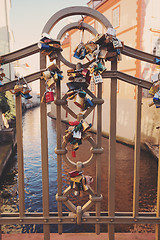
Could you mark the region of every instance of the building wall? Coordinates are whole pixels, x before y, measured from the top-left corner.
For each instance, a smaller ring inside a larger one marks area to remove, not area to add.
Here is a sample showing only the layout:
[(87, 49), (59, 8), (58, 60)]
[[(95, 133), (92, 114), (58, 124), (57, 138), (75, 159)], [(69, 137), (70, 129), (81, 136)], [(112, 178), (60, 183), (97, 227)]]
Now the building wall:
[[(11, 0), (1, 0), (0, 13), (0, 55), (2, 55), (6, 54), (10, 52), (10, 46), (12, 35), (12, 33), (10, 27), (10, 16)], [(5, 78), (3, 79), (3, 83), (7, 83), (9, 80), (7, 79), (14, 79), (14, 72), (12, 64), (6, 64), (3, 66), (4, 72), (7, 78)], [(8, 91), (7, 90), (6, 95), (9, 100), (11, 111), (12, 114), (15, 115), (14, 100), (14, 96)]]

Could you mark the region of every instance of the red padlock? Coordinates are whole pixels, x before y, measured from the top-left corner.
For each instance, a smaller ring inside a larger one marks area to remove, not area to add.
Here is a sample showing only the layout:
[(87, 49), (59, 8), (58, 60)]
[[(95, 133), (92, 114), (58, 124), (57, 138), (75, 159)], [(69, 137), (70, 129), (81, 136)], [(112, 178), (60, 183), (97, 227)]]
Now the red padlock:
[(45, 95), (45, 102), (48, 103), (54, 101), (54, 95), (52, 91), (47, 91)]
[(72, 157), (76, 157), (76, 152), (74, 151), (72, 151)]

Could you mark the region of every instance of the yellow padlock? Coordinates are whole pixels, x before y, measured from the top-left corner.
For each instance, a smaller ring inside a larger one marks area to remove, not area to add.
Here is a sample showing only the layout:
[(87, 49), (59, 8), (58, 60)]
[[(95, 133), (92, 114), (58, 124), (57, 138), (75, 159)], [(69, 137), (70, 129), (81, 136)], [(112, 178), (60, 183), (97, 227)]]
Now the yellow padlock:
[(50, 71), (46, 70), (48, 71), (43, 72), (43, 76), (44, 80), (47, 80), (51, 78), (51, 74)]
[(86, 130), (90, 129), (90, 125), (85, 121), (83, 120), (82, 124), (83, 130), (83, 132), (88, 131)]
[(83, 98), (78, 95), (80, 94), (76, 94), (76, 96), (74, 98), (74, 104), (81, 108), (81, 110), (84, 106), (85, 100), (84, 96)]
[(77, 176), (73, 178), (70, 178), (71, 181), (79, 183), (82, 179), (82, 176)]
[(57, 82), (58, 78), (58, 74), (56, 72), (53, 77), (55, 82)]
[(14, 92), (17, 93), (22, 91), (23, 89), (23, 85), (21, 84), (16, 84), (14, 87)]
[(56, 82), (52, 79), (54, 78), (51, 78), (46, 81), (48, 88), (50, 88), (54, 87), (55, 83)]

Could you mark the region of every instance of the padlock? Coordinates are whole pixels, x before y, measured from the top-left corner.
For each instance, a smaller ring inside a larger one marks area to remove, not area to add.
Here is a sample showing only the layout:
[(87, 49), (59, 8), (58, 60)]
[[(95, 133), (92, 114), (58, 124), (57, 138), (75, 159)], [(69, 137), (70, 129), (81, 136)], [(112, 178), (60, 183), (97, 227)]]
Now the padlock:
[(74, 131), (81, 131), (82, 129), (82, 122), (79, 123), (79, 124), (74, 127)]
[(154, 62), (155, 64), (160, 65), (160, 58), (154, 58)]
[(91, 53), (97, 49), (97, 44), (92, 41), (90, 42), (89, 42), (85, 44), (86, 52), (89, 53), (87, 52)]
[(116, 30), (113, 28), (108, 28), (106, 33), (111, 36), (115, 37), (116, 35)]
[(78, 83), (85, 82), (86, 82), (86, 77), (85, 79), (82, 75), (81, 77), (79, 76), (74, 78), (74, 82), (80, 82)]
[(80, 139), (81, 139), (81, 132), (79, 131), (73, 131), (73, 138)]
[(21, 91), (21, 96), (25, 98), (26, 99), (31, 99), (32, 97), (29, 93), (23, 94)]
[(155, 74), (151, 76), (151, 81), (154, 83), (158, 81), (159, 79), (160, 81), (160, 73), (155, 73)]
[(67, 85), (70, 91), (71, 90), (76, 90), (80, 87), (79, 86), (77, 83), (73, 82), (68, 82)]
[(55, 59), (59, 58), (58, 57), (58, 55), (56, 51), (52, 51), (49, 55), (49, 58), (51, 62)]
[(93, 74), (93, 73), (95, 69), (95, 68), (99, 65), (95, 62), (91, 64), (90, 67), (90, 73)]
[(79, 183), (82, 179), (82, 175), (77, 175), (79, 176), (71, 177), (70, 180), (77, 183)]
[(72, 177), (72, 178), (77, 176), (82, 175), (82, 172), (80, 172), (76, 170), (69, 172), (70, 177)]
[(84, 106), (84, 110), (86, 110), (88, 108), (93, 106), (94, 105), (90, 99), (88, 99), (90, 98), (86, 99)]
[(89, 62), (91, 62), (95, 60), (95, 58), (92, 53), (88, 53), (87, 55), (86, 53), (86, 57)]
[(68, 97), (68, 100), (70, 100), (74, 99), (77, 94), (77, 92), (73, 94)]
[(123, 47), (122, 42), (118, 39), (114, 37), (113, 36), (112, 41), (113, 47), (116, 49), (122, 49)]
[(29, 94), (30, 91), (31, 93), (31, 89), (26, 86), (23, 86), (22, 94), (25, 94), (23, 95), (28, 94)]
[(66, 132), (68, 133), (64, 136), (63, 137), (63, 141), (66, 143), (70, 142), (73, 137), (73, 136), (72, 132)]
[(107, 47), (101, 47), (100, 50), (100, 54), (99, 52), (98, 58), (102, 59), (106, 59), (108, 51), (107, 52)]
[(82, 75), (85, 77), (90, 74), (89, 70), (87, 69), (83, 69), (82, 71)]
[(54, 100), (54, 96), (53, 91), (47, 91), (45, 95), (45, 102), (47, 103), (55, 101)]
[(105, 34), (97, 34), (95, 39), (93, 39), (93, 42), (97, 44), (101, 44), (100, 45), (104, 42), (105, 38)]
[(41, 53), (46, 54), (44, 55), (48, 55), (51, 54), (52, 50), (52, 48), (48, 45), (44, 43), (39, 42), (38, 45), (38, 46), (40, 49)]
[(149, 93), (149, 94), (153, 95), (158, 91), (159, 87), (159, 82), (157, 85), (156, 83), (150, 88)]
[(93, 183), (93, 178), (90, 176), (85, 176), (86, 184), (89, 185), (92, 183)]
[(78, 59), (84, 59), (84, 58), (86, 54), (86, 50), (84, 45), (83, 42), (81, 42), (74, 51), (74, 55), (73, 56)]
[(97, 65), (94, 69), (95, 72), (99, 71), (98, 72), (100, 73), (101, 71), (101, 73), (106, 70), (106, 68), (103, 62), (102, 63), (103, 60), (102, 59), (100, 60), (99, 61)]
[(90, 129), (91, 128), (91, 124), (89, 124), (85, 121), (83, 119), (82, 125), (83, 129), (83, 133), (84, 132)]
[(49, 89), (53, 87), (54, 87), (55, 83), (55, 80), (54, 82), (53, 78), (51, 78), (46, 81), (47, 86)]
[(56, 73), (61, 72), (59, 67), (54, 63), (51, 63), (53, 64), (49, 65), (47, 69), (51, 72), (58, 72)]
[(105, 60), (109, 60), (110, 61), (114, 60), (117, 55), (117, 52), (115, 51), (111, 52), (108, 52)]
[(74, 104), (80, 108), (83, 108), (84, 107), (85, 99), (84, 97), (80, 97), (79, 94), (76, 94), (75, 98), (74, 96)]
[(73, 150), (75, 151), (79, 149), (78, 144), (78, 142), (75, 142), (73, 145)]
[(53, 77), (53, 78), (56, 83), (58, 79), (58, 75), (56, 71)]
[(23, 91), (23, 85), (21, 84), (16, 84), (14, 87), (14, 92), (17, 93)]
[(48, 69), (47, 71), (43, 72), (43, 76), (44, 80), (47, 80), (51, 78), (51, 73)]
[(82, 181), (82, 185), (83, 191), (87, 191), (88, 190), (88, 186), (86, 184), (86, 180), (85, 176), (83, 176)]
[(152, 102), (147, 105), (150, 107), (154, 105), (154, 102)]
[(86, 92), (81, 90), (79, 91), (78, 92), (79, 96), (82, 98), (84, 98), (86, 96)]
[(103, 83), (103, 81), (102, 77), (98, 72), (97, 76), (94, 72), (93, 74), (93, 79), (95, 84), (102, 83)]

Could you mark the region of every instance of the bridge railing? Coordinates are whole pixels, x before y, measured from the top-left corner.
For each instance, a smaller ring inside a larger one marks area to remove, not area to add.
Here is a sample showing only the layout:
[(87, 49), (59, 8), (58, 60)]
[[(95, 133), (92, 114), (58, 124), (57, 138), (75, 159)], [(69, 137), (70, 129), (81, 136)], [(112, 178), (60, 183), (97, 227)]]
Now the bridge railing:
[[(109, 142), (109, 158), (108, 181), (108, 211), (104, 212), (101, 211), (101, 183), (100, 179), (101, 175), (101, 157), (102, 149), (101, 145), (102, 117), (102, 83), (98, 84), (97, 96), (95, 96), (87, 89), (87, 93), (94, 97), (94, 103), (97, 108), (97, 136), (96, 143), (93, 143), (93, 148), (92, 152), (95, 157), (96, 154), (96, 191), (89, 190), (89, 200), (82, 208), (71, 203), (67, 197), (71, 189), (69, 188), (62, 192), (62, 158), (64, 161), (66, 152), (61, 139), (61, 107), (67, 108), (65, 101), (61, 96), (61, 81), (56, 82), (56, 108), (57, 118), (56, 122), (57, 140), (57, 147), (55, 151), (57, 155), (57, 162), (58, 186), (56, 198), (58, 202), (58, 210), (54, 213), (49, 211), (49, 185), (48, 162), (48, 147), (47, 124), (47, 114), (46, 103), (42, 102), (40, 106), (41, 130), (41, 151), (42, 173), (43, 205), (43, 212), (37, 213), (26, 213), (25, 208), (24, 181), (23, 141), (22, 116), (22, 111), (21, 96), (16, 96), (16, 122), (17, 144), (18, 174), (19, 213), (0, 213), (0, 225), (11, 224), (43, 224), (44, 240), (50, 240), (50, 224), (58, 224), (58, 231), (60, 235), (63, 231), (63, 224), (95, 224), (95, 232), (100, 235), (100, 224), (108, 224), (109, 240), (114, 240), (114, 230), (116, 224), (156, 224), (156, 240), (160, 239), (160, 166), (158, 165), (157, 207), (157, 211), (147, 213), (139, 212), (139, 186), (140, 150), (141, 128), (141, 116), (142, 94), (142, 88), (149, 89), (152, 85), (151, 83), (141, 79), (117, 71), (117, 60), (111, 61), (111, 71), (107, 71), (103, 73), (103, 78), (111, 78), (110, 91), (110, 119)], [(136, 104), (136, 121), (135, 138), (134, 161), (134, 175), (133, 198), (133, 212), (115, 212), (115, 179), (116, 175), (115, 171), (116, 157), (116, 131), (117, 109), (117, 79), (135, 85), (137, 89)], [(1, 57), (1, 63), (5, 64), (30, 55), (37, 53), (39, 50), (36, 43), (28, 47)], [(40, 79), (40, 97), (42, 98), (45, 88), (45, 82), (41, 78), (42, 73), (46, 66), (46, 57), (41, 55), (40, 71), (24, 77), (28, 83)], [(126, 46), (125, 47), (122, 54), (152, 63), (154, 63), (155, 56), (134, 49)], [(12, 89), (16, 83), (16, 79), (13, 81), (0, 86), (0, 92), (6, 91)], [(62, 202), (69, 208), (69, 212), (62, 212)], [(77, 163), (76, 166), (80, 171), (83, 166), (83, 163)], [(95, 203), (95, 212), (89, 211), (89, 208)], [(87, 114), (82, 116), (85, 118)], [(57, 63), (59, 66), (59, 59)]]

